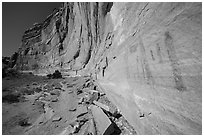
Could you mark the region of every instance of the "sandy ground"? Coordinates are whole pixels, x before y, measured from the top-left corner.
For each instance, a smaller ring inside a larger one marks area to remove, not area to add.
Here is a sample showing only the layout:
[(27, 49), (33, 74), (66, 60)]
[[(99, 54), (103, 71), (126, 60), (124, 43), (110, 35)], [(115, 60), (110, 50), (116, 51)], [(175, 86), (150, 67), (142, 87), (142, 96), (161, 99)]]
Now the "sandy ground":
[[(51, 135), (64, 134), (70, 135), (74, 134), (78, 135), (107, 134), (137, 134), (134, 130), (119, 112), (119, 111), (108, 99), (104, 93), (100, 91), (100, 90), (89, 77), (70, 77), (59, 79), (47, 79), (46, 77), (42, 77), (30, 75), (31, 76), (26, 75), (16, 78), (7, 78), (3, 79), (3, 92), (2, 115), (2, 133), (5, 135), (26, 135)], [(93, 116), (92, 111), (99, 112), (98, 116)], [(97, 120), (101, 120), (105, 122), (98, 124), (96, 122)], [(92, 105), (95, 106), (94, 109), (90, 109)], [(104, 116), (106, 120), (106, 122), (101, 117)], [(96, 105), (97, 102), (100, 105)], [(111, 125), (104, 124), (106, 123), (107, 123)], [(103, 134), (102, 130), (105, 131)], [(91, 92), (89, 91), (94, 90)]]

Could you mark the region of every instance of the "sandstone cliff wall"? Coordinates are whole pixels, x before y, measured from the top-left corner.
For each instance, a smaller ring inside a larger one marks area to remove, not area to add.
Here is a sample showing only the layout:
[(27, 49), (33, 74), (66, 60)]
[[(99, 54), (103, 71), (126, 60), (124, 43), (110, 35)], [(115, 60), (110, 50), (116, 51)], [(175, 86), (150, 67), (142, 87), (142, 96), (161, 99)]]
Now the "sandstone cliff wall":
[(35, 24), (35, 27), (26, 31), (23, 37), (21, 49), (19, 51), (19, 57), (16, 66), (22, 69), (38, 70), (38, 72), (48, 73), (58, 69), (64, 73), (73, 74), (90, 74), (94, 77), (101, 88), (105, 90), (111, 100), (118, 106), (122, 113), (139, 134), (202, 134), (202, 38), (202, 3), (65, 3), (59, 10), (55, 10), (42, 24)]

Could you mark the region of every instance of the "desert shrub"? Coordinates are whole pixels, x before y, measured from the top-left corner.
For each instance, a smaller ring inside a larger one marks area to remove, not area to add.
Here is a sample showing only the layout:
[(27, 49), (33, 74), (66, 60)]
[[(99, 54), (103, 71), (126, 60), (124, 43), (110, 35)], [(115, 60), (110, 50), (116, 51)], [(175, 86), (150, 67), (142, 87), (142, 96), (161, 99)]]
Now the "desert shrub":
[(5, 77), (18, 77), (20, 75), (19, 71), (15, 70), (17, 69), (7, 68), (3, 68), (2, 71), (2, 75), (3, 79)]
[(19, 95), (9, 94), (2, 97), (2, 102), (13, 103), (19, 102), (20, 100), (19, 99), (20, 95), (18, 94)]
[(52, 74), (48, 74), (47, 76), (50, 80), (52, 78)]
[(8, 69), (8, 73), (12, 76), (18, 76), (20, 73), (15, 69)]
[(54, 79), (62, 78), (61, 72), (58, 71), (60, 70), (54, 70), (56, 71), (52, 74), (48, 74), (47, 76), (50, 80), (51, 78)]
[(35, 88), (34, 87), (34, 92), (37, 92), (38, 93), (42, 91), (43, 90), (39, 87)]
[(57, 70), (55, 70), (55, 72), (53, 74), (53, 78), (62, 78), (62, 77), (61, 73)]
[(34, 94), (34, 90), (32, 89), (25, 88), (21, 88), (20, 91), (23, 95), (30, 95)]
[(2, 76), (4, 79), (7, 75), (6, 70), (4, 67), (2, 70)]
[(33, 73), (31, 72), (28, 73), (31, 75), (33, 75)]

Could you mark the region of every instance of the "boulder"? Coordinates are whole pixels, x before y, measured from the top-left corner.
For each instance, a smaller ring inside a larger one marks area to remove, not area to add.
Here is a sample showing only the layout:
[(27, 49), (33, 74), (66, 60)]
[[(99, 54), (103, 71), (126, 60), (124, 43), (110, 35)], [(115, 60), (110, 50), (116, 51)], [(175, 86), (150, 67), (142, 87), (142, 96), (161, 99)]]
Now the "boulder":
[(92, 92), (94, 93), (90, 93), (86, 95), (84, 100), (85, 100), (86, 103), (92, 104), (94, 100), (98, 100), (99, 96), (97, 92)]
[(107, 134), (112, 134), (114, 132), (114, 128), (111, 122), (107, 116), (100, 107), (94, 106), (96, 105), (91, 105), (90, 108), (92, 112), (96, 126), (98, 133), (96, 133), (100, 135)]

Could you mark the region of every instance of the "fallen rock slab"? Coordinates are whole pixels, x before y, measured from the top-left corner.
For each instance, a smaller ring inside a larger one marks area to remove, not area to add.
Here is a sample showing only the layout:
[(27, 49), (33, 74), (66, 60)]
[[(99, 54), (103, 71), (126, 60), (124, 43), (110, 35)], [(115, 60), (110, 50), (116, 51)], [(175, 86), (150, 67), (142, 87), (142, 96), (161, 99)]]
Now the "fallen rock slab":
[(104, 104), (94, 100), (93, 103), (99, 107), (109, 112), (110, 110), (108, 106)]
[(94, 122), (95, 120), (97, 130), (97, 134), (101, 135), (106, 134), (112, 134), (114, 131), (114, 127), (111, 122), (107, 116), (102, 110), (101, 108), (94, 105), (90, 105), (90, 108), (92, 112), (94, 118)]

